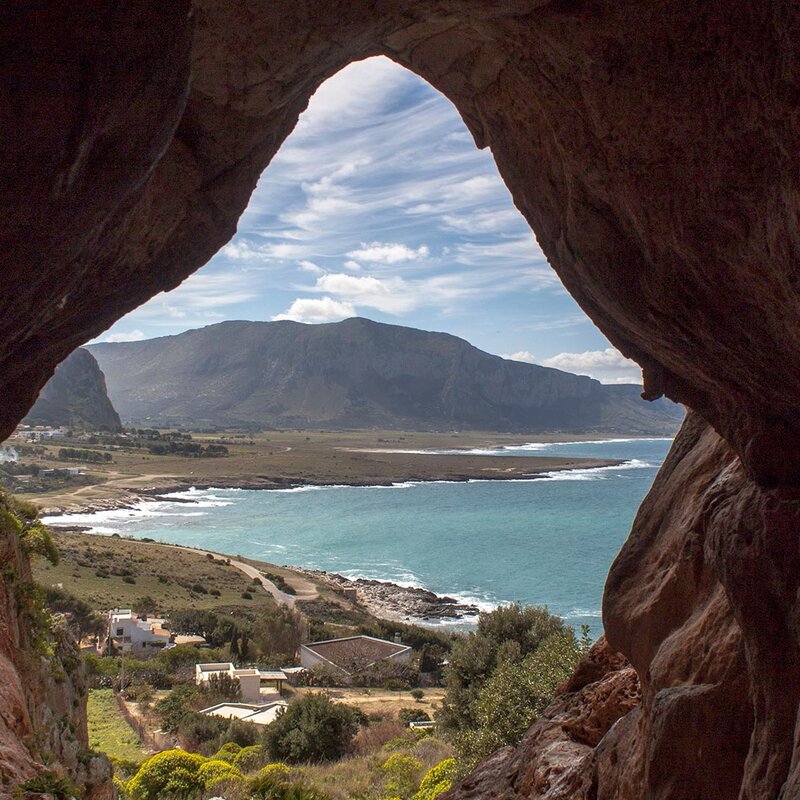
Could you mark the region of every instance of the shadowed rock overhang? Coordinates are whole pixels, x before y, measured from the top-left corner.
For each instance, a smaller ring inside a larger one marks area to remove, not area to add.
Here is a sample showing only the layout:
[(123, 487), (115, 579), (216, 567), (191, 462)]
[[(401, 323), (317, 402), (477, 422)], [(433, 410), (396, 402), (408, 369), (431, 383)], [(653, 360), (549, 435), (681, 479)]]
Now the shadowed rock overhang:
[[(490, 147), (504, 181), (566, 287), (616, 347), (643, 366), (647, 396), (666, 395), (693, 408), (608, 580), (604, 617), (611, 649), (625, 653), (641, 683), (641, 701), (610, 704), (588, 738), (572, 723), (529, 737), (513, 757), (493, 761), (498, 797), (796, 797), (800, 791), (800, 767), (792, 745), (800, 691), (797, 612), (800, 457), (799, 144), (798, 6), (791, 2), (560, 2), (451, 0), (242, 0), (144, 1), (133, 4), (13, 2), (2, 13), (0, 216), (0, 436), (7, 434), (33, 404), (40, 388), (67, 354), (159, 291), (175, 287), (230, 239), (257, 181), (320, 83), (353, 60), (383, 53), (426, 79), (453, 101), (480, 147)], [(558, 702), (594, 704), (620, 670), (595, 668), (590, 684), (569, 689)]]

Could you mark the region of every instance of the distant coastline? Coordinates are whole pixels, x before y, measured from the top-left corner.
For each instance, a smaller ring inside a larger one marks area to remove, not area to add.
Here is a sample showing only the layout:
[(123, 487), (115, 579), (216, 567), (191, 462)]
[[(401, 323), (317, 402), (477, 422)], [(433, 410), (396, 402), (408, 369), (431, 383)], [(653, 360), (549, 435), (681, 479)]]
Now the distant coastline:
[[(83, 514), (116, 509), (135, 508), (138, 503), (161, 499), (176, 500), (166, 495), (193, 489), (203, 490), (224, 489), (257, 490), (282, 490), (306, 487), (325, 487), (344, 486), (351, 487), (390, 486), (405, 482), (418, 483), (444, 482), (463, 483), (482, 481), (527, 481), (545, 478), (549, 473), (619, 466), (625, 462), (621, 459), (595, 459), (591, 458), (557, 459), (527, 457), (524, 470), (512, 472), (482, 468), (459, 472), (443, 471), (419, 477), (415, 474), (401, 473), (393, 480), (377, 480), (367, 477), (333, 481), (311, 477), (301, 482), (288, 478), (271, 477), (229, 478), (220, 477), (207, 481), (199, 481), (187, 476), (186, 478), (164, 477), (153, 485), (137, 487), (108, 486), (108, 496), (103, 496), (103, 483), (92, 487), (101, 495), (84, 501), (76, 492), (74, 496), (64, 495), (62, 500), (48, 505), (47, 499), (30, 498), (38, 502), (42, 515)], [(450, 456), (433, 454), (442, 459)], [(547, 461), (537, 466), (536, 461)]]

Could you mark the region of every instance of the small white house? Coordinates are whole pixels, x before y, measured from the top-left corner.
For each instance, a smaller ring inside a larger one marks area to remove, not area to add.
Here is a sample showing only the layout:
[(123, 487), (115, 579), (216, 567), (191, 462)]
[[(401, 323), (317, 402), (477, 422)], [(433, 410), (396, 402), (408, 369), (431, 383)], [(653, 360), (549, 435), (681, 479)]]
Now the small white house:
[(277, 701), (281, 697), (283, 684), (287, 679), (286, 675), (280, 670), (272, 671), (262, 671), (256, 668), (248, 668), (238, 669), (230, 662), (208, 663), (196, 664), (196, 684), (199, 686), (209, 681), (212, 677), (226, 675), (239, 682), (241, 699), (245, 704), (252, 703), (261, 703), (267, 700)]
[(289, 705), (283, 701), (276, 701), (271, 703), (261, 705), (242, 703), (222, 703), (202, 710), (198, 713), (210, 716), (215, 716), (230, 719), (239, 719), (265, 726), (271, 724)]
[(164, 648), (170, 641), (170, 632), (164, 628), (165, 619), (161, 618), (135, 615), (131, 609), (115, 609), (108, 612), (108, 632), (109, 638), (117, 648), (124, 652), (139, 651), (151, 648)]

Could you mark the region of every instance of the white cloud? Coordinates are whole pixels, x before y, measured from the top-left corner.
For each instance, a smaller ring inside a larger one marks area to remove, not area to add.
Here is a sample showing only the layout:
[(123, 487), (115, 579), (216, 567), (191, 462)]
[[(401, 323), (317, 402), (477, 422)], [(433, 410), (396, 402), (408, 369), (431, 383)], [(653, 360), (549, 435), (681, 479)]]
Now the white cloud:
[(519, 351), (512, 354), (502, 354), (501, 358), (509, 360), (524, 362), (533, 364), (536, 363), (536, 359), (533, 354), (528, 351)]
[(145, 340), (146, 336), (144, 332), (138, 329), (128, 332), (123, 332), (112, 334), (105, 338), (104, 341), (109, 342), (128, 342)]
[(429, 248), (423, 245), (415, 250), (401, 243), (389, 243), (373, 242), (369, 244), (362, 242), (360, 248), (346, 253), (350, 258), (366, 261), (371, 263), (388, 264), (395, 264), (427, 258), (430, 253)]
[(274, 316), (272, 320), (289, 320), (307, 323), (321, 323), (335, 321), (356, 316), (355, 310), (351, 304), (338, 301), (330, 297), (321, 298), (297, 298), (285, 312)]
[(302, 260), (298, 262), (298, 266), (302, 271), (309, 272), (315, 274), (323, 274), (325, 270), (313, 262), (306, 260)]
[(356, 272), (361, 271), (362, 267), (357, 261), (353, 260), (349, 260), (344, 263), (345, 268), (351, 271)]
[(575, 353), (564, 352), (540, 361), (541, 365), (579, 374), (588, 375), (604, 383), (614, 384), (631, 383), (641, 383), (641, 368), (633, 361), (626, 358), (614, 348), (608, 348), (604, 350)]
[(370, 308), (394, 315), (403, 314), (423, 306), (437, 306), (447, 311), (455, 301), (483, 293), (481, 287), (467, 285), (459, 275), (442, 275), (416, 280), (407, 280), (399, 277), (377, 278), (373, 276), (360, 276), (342, 273), (330, 273), (318, 278), (314, 287), (305, 287), (311, 291), (333, 295), (352, 306)]

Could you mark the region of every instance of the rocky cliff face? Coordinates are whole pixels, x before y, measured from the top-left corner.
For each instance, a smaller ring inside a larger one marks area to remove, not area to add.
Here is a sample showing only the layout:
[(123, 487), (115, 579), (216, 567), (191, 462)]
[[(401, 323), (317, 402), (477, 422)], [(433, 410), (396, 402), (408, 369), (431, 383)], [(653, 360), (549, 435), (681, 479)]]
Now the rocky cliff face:
[(685, 410), (665, 399), (652, 404), (641, 400), (638, 386), (605, 386), (588, 377), (502, 359), (483, 352), (457, 337), (356, 318), (326, 325), (305, 325), (294, 322), (225, 322), (176, 335), (138, 342), (106, 343), (90, 346), (107, 377), (110, 395), (126, 419), (154, 424), (258, 425), (280, 428), (322, 426), (329, 428), (470, 429), (504, 431), (554, 431), (673, 435)]
[[(605, 614), (610, 646), (626, 655), (641, 681), (642, 699), (570, 768), (590, 798), (792, 798), (800, 796), (800, 748), (795, 744), (800, 676), (798, 509), (800, 502), (800, 312), (797, 265), (800, 261), (800, 80), (800, 7), (794, 2), (668, 0), (660, 3), (450, 0), (270, 0), (66, 4), (47, 0), (34, 4), (15, 2), (4, 12), (0, 142), (0, 263), (0, 437), (26, 414), (59, 361), (145, 299), (177, 285), (228, 241), (258, 179), (320, 82), (351, 61), (383, 53), (418, 73), (454, 101), (479, 146), (490, 146), (501, 175), (566, 287), (617, 348), (643, 365), (647, 397), (667, 396), (694, 408), (609, 578)], [(515, 778), (508, 760), (485, 785), (485, 798), (511, 789), (532, 797), (552, 789)], [(518, 759), (530, 776), (547, 755), (534, 736)], [(575, 750), (553, 726), (550, 754)], [(591, 713), (590, 685), (574, 714)], [(3, 628), (14, 626), (8, 606), (0, 611)]]
[[(558, 800), (638, 800), (642, 798), (794, 798), (800, 785), (793, 759), (795, 719), (798, 703), (795, 614), (800, 508), (795, 497), (780, 490), (760, 490), (748, 476), (731, 448), (697, 415), (689, 416), (634, 523), (633, 530), (610, 572), (603, 603), (607, 641), (579, 668), (593, 681), (576, 693), (567, 692), (556, 700), (518, 748), (484, 762), (449, 798), (495, 797)], [(592, 738), (561, 722), (564, 714), (603, 720)], [(630, 662), (604, 661), (609, 649), (624, 653)], [(641, 696), (632, 690), (637, 675)], [(500, 794), (486, 787), (503, 786)]]
[(78, 348), (57, 367), (53, 376), (43, 388), (35, 404), (23, 421), (35, 425), (67, 426), (81, 429), (119, 431), (121, 427), (120, 419), (107, 394), (105, 378), (92, 354), (84, 348)]
[(35, 776), (50, 772), (65, 777), (84, 789), (86, 800), (106, 800), (113, 796), (110, 765), (106, 759), (89, 752), (86, 728), (86, 682), (78, 648), (63, 624), (43, 619), (32, 581), (29, 559), (16, 532), (5, 516), (9, 510), (4, 498), (0, 495), (0, 686), (0, 800), (11, 797), (13, 791)]

